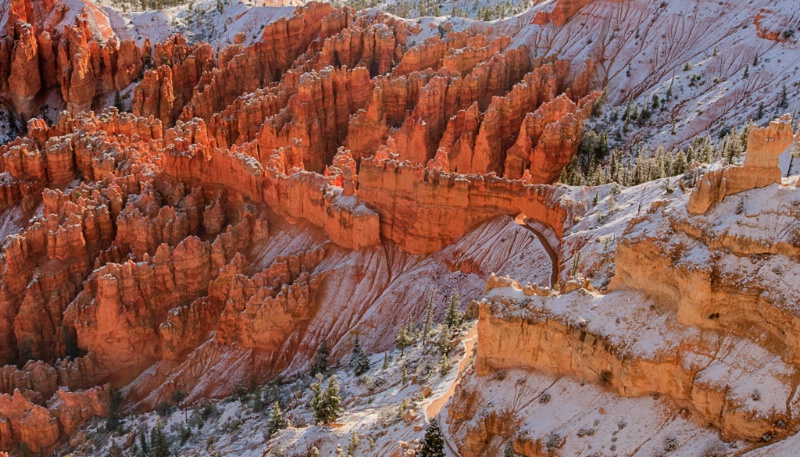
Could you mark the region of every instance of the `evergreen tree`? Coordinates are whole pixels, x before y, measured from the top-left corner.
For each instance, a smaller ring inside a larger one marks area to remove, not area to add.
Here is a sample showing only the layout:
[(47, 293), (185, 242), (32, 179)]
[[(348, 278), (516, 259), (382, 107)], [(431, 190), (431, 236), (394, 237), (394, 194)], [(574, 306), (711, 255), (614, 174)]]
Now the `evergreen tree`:
[(263, 411), (265, 404), (262, 394), (261, 389), (256, 388), (254, 393), (253, 404), (253, 409), (255, 412), (259, 412)]
[(310, 451), (310, 457), (320, 457), (320, 453), (317, 447), (315, 446), (313, 446)]
[(116, 91), (115, 94), (114, 102), (114, 106), (118, 109), (119, 112), (124, 112), (124, 106), (122, 98), (119, 91)]
[(401, 375), (401, 382), (402, 384), (406, 384), (408, 381), (408, 376), (407, 369), (405, 365), (403, 365)]
[(672, 175), (679, 175), (685, 173), (688, 165), (686, 156), (682, 148), (675, 157), (672, 163)]
[(349, 366), (353, 369), (356, 376), (360, 376), (369, 371), (370, 365), (368, 357), (360, 345), (358, 337), (356, 337), (355, 343), (349, 363)]
[(446, 313), (444, 322), (448, 329), (452, 329), (457, 328), (461, 325), (462, 316), (459, 310), (460, 303), (459, 298), (458, 292), (454, 292), (450, 299), (449, 305)]
[(359, 439), (354, 429), (351, 433), (351, 435), (350, 440), (348, 446), (348, 454), (352, 455), (359, 443)]
[(506, 446), (504, 452), (503, 457), (516, 457), (517, 454), (514, 451), (513, 446), (513, 442), (509, 441)]
[(389, 360), (388, 355), (385, 351), (384, 354), (382, 369), (386, 371), (389, 367)]
[(281, 429), (285, 428), (285, 422), (278, 400), (273, 404), (268, 421), (268, 435), (271, 437)]
[(180, 423), (179, 430), (180, 445), (183, 446), (188, 440), (192, 435), (191, 429), (190, 428), (186, 426), (186, 421)]
[(748, 64), (747, 64), (744, 71), (743, 78), (748, 78), (749, 76), (750, 65)]
[(570, 276), (575, 277), (579, 271), (580, 259), (580, 252), (577, 252), (573, 258), (573, 264)]
[(120, 425), (120, 411), (123, 400), (122, 394), (118, 388), (111, 386), (109, 388), (109, 414), (106, 420), (106, 430), (111, 433), (116, 432)]
[(670, 85), (667, 91), (666, 96), (666, 101), (669, 101), (671, 98), (673, 94), (674, 74), (673, 75), (672, 79), (671, 77)]
[(443, 326), (440, 330), (438, 338), (436, 344), (437, 348), (441, 354), (446, 354), (450, 352), (451, 346), (451, 337), (449, 329), (447, 327)]
[(341, 413), (341, 399), (339, 395), (338, 377), (334, 376), (328, 379), (327, 387), (323, 390), (323, 377), (320, 373), (316, 375), (317, 382), (311, 385), (313, 396), (311, 402), (311, 406), (314, 410), (317, 421), (327, 424), (338, 418)]
[(437, 419), (433, 418), (427, 428), (422, 442), (420, 450), (418, 454), (419, 457), (444, 457), (444, 440)]
[(316, 351), (315, 358), (311, 368), (311, 375), (315, 376), (318, 374), (325, 374), (327, 371), (329, 360), (329, 351), (327, 343), (327, 340), (323, 339)]
[(403, 355), (405, 348), (411, 345), (411, 339), (409, 335), (405, 326), (403, 326), (396, 337), (395, 342), (396, 347), (401, 351), (401, 355)]
[(155, 427), (151, 430), (150, 437), (150, 445), (153, 457), (169, 457), (170, 455), (169, 443), (163, 431), (163, 425), (160, 419), (159, 419)]
[(427, 310), (426, 317), (423, 329), (422, 339), (423, 353), (427, 353), (427, 347), (428, 339), (432, 326), (433, 310), (435, 299), (435, 297), (432, 292)]
[(782, 86), (782, 90), (778, 106), (778, 108), (783, 109), (789, 108), (788, 107), (788, 95), (786, 86), (785, 84)]
[(143, 456), (148, 456), (150, 453), (150, 447), (145, 433), (144, 430), (140, 430), (139, 439), (140, 443), (139, 446)]
[(440, 363), (440, 375), (443, 376), (447, 375), (449, 373), (450, 367), (448, 361), (447, 355), (443, 353), (442, 356)]

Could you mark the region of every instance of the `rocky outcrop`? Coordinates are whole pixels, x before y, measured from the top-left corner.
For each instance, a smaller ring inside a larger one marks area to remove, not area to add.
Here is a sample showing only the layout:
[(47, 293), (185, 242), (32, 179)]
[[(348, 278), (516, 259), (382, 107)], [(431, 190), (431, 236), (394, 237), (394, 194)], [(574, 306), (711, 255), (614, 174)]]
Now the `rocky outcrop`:
[[(274, 116), (265, 120), (257, 138), (259, 150), (268, 151), (283, 148), (289, 153), (285, 155), (285, 169), (300, 168), (320, 172), (330, 163), (338, 147), (342, 144), (348, 133), (350, 116), (367, 104), (373, 86), (366, 68), (360, 67), (352, 70), (327, 68), (318, 73), (314, 72), (304, 74), (300, 79), (296, 94), (288, 102), (286, 107)], [(265, 163), (267, 158), (261, 157), (260, 162)]]
[(554, 5), (550, 11), (543, 11), (536, 14), (532, 22), (538, 25), (545, 25), (550, 22), (559, 27), (564, 26), (568, 20), (572, 18), (580, 9), (589, 4), (592, 3), (592, 0), (558, 0)]
[(143, 79), (135, 88), (131, 107), (134, 114), (143, 117), (153, 116), (161, 120), (163, 126), (170, 126), (191, 98), (195, 87), (199, 84), (201, 76), (212, 70), (215, 66), (214, 58), (211, 46), (206, 43), (188, 45), (182, 35), (173, 35), (165, 42), (156, 44), (153, 50), (153, 65), (155, 69), (146, 71)]
[(14, 450), (17, 443), (24, 444), (30, 452), (43, 453), (52, 450), (58, 443), (60, 438), (75, 433), (89, 418), (108, 415), (109, 397), (107, 388), (97, 387), (86, 391), (72, 392), (65, 390), (58, 390), (48, 402), (47, 406), (40, 406), (31, 402), (18, 389), (11, 394), (0, 394), (0, 450)]
[[(140, 49), (131, 38), (120, 41), (115, 37), (94, 36), (88, 22), (98, 19), (85, 13), (75, 16), (75, 24), (67, 24), (60, 30), (55, 30), (51, 22), (58, 23), (61, 19), (52, 16), (47, 24), (42, 24), (43, 16), (54, 7), (51, 1), (34, 6), (20, 7), (19, 11), (12, 9), (12, 17), (8, 19), (10, 28), (2, 46), (6, 48), (0, 54), (0, 91), (10, 102), (10, 107), (23, 121), (33, 117), (40, 109), (44, 98), (52, 89), (56, 89), (68, 110), (73, 114), (90, 109), (97, 98), (106, 94), (127, 88), (140, 75), (150, 49)], [(61, 4), (59, 11), (65, 9)]]
[(10, 72), (8, 79), (8, 91), (12, 98), (12, 102), (19, 112), (26, 118), (32, 117), (34, 111), (33, 98), (39, 93), (42, 83), (39, 68), (38, 44), (32, 26), (23, 22), (18, 23), (19, 37), (16, 41), (11, 59)]
[(756, 30), (756, 35), (760, 38), (778, 42), (785, 42), (794, 36), (794, 30), (797, 26), (797, 20), (792, 15), (786, 15), (784, 11), (778, 11), (768, 8), (761, 8), (753, 20)]
[(562, 191), (556, 187), (528, 185), (520, 181), (508, 181), (492, 176), (468, 176), (428, 169), (384, 158), (379, 153), (375, 158), (362, 161), (358, 177), (358, 197), (379, 213), (381, 235), (396, 242), (406, 251), (421, 254), (433, 252), (451, 243), (485, 220), (504, 214), (516, 215), (520, 213), (532, 215), (545, 226), (552, 228), (560, 237), (573, 209), (563, 206), (559, 199)]
[(584, 107), (594, 101), (583, 101), (579, 106), (562, 94), (555, 99), (541, 105), (535, 112), (527, 114), (520, 127), (516, 142), (509, 148), (504, 165), (504, 176), (510, 179), (520, 179), (528, 171), (531, 182), (553, 182), (561, 171), (569, 164), (577, 152), (580, 142), (576, 140), (582, 136), (583, 126), (582, 122)]
[[(574, 376), (615, 391), (622, 396), (667, 395), (699, 422), (715, 424), (727, 438), (756, 440), (766, 436), (778, 436), (786, 433), (786, 429), (774, 424), (794, 424), (798, 419), (786, 405), (792, 391), (789, 379), (796, 377), (795, 369), (758, 345), (711, 331), (698, 333), (677, 323), (674, 314), (647, 311), (647, 304), (627, 307), (623, 318), (612, 304), (622, 301), (629, 303), (640, 300), (643, 296), (621, 291), (603, 296), (584, 291), (545, 299), (526, 292), (513, 284), (509, 287), (494, 288), (481, 304), (477, 331), (481, 340), (476, 361), (477, 375), (486, 377), (498, 370), (517, 368), (533, 369), (558, 376)], [(777, 398), (752, 400), (755, 379), (762, 388), (768, 388)], [(660, 331), (649, 332), (644, 328), (657, 321)]]
[(713, 204), (720, 202), (727, 196), (734, 195), (752, 189), (760, 188), (781, 182), (781, 172), (779, 166), (779, 156), (793, 144), (793, 133), (790, 117), (786, 115), (771, 122), (768, 127), (753, 127), (748, 136), (746, 155), (743, 166), (730, 166), (707, 172), (700, 180), (692, 194), (687, 208), (690, 214), (698, 215), (706, 213)]

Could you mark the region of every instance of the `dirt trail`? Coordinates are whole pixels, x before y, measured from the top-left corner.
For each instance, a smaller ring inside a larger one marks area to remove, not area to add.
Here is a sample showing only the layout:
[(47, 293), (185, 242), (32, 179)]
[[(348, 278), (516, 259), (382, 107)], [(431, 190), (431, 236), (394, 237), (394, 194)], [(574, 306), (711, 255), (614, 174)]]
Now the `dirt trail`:
[(451, 385), (447, 392), (432, 400), (425, 409), (426, 420), (429, 420), (437, 415), (449, 399), (454, 393), (457, 386), (460, 382), (464, 372), (468, 365), (473, 351), (474, 346), (477, 341), (477, 323), (470, 328), (463, 341), (465, 348), (464, 356), (459, 363), (458, 372), (454, 381)]

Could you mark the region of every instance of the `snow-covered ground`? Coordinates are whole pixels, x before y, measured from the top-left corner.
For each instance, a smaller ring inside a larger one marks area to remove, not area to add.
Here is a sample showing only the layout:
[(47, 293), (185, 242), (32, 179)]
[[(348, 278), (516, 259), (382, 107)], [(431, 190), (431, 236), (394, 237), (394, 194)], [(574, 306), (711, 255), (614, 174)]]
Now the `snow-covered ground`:
[[(649, 456), (666, 455), (688, 457), (727, 455), (736, 451), (740, 443), (724, 443), (712, 429), (701, 427), (677, 414), (667, 400), (650, 397), (622, 398), (595, 385), (577, 379), (515, 369), (503, 371), (502, 376), (486, 377), (469, 376), (461, 386), (465, 391), (475, 392), (484, 407), (481, 416), (485, 417), (491, 412), (506, 414), (518, 419), (521, 423), (516, 435), (532, 442), (539, 440), (555, 455), (572, 456), (606, 455)], [(498, 436), (491, 439), (486, 455), (502, 456), (508, 441)], [(462, 438), (466, 428), (474, 423), (468, 423), (455, 433), (456, 438)]]
[(183, 33), (190, 42), (207, 41), (219, 49), (223, 48), (234, 43), (234, 35), (243, 32), (246, 38), (243, 44), (248, 45), (258, 40), (264, 27), (275, 20), (288, 16), (295, 11), (295, 6), (304, 2), (296, 0), (245, 2), (206, 0), (195, 2), (190, 2), (156, 11), (120, 11), (118, 5), (112, 0), (108, 2), (104, 0), (105, 5), (104, 9), (118, 35), (123, 38), (134, 38), (140, 45), (147, 37), (153, 43), (165, 40), (171, 33)]
[[(95, 419), (61, 449), (74, 457), (108, 455), (114, 445), (133, 456), (133, 444), (139, 445), (141, 431), (148, 435), (160, 420), (174, 454), (184, 456), (230, 456), (253, 457), (285, 455), (304, 455), (316, 446), (323, 456), (336, 455), (337, 448), (347, 449), (354, 431), (360, 442), (353, 455), (391, 455), (409, 445), (413, 448), (423, 436), (426, 423), (424, 412), (430, 402), (446, 393), (456, 378), (458, 362), (466, 356), (463, 343), (450, 350), (446, 373), (442, 373), (441, 353), (433, 346), (443, 326), (438, 325), (432, 330), (427, 351), (422, 349), (421, 336), (417, 334), (416, 343), (402, 354), (398, 349), (370, 355), (370, 369), (366, 374), (356, 377), (348, 367), (349, 357), (342, 361), (343, 367), (333, 367), (328, 376), (338, 375), (344, 413), (330, 425), (317, 424), (310, 406), (312, 395), (310, 385), (316, 380), (305, 373), (285, 382), (277, 381), (266, 386), (242, 386), (238, 394), (219, 401), (200, 401), (178, 407), (173, 403), (162, 416), (155, 412), (127, 415), (122, 422), (122, 433), (107, 434), (104, 419)], [(288, 427), (270, 437), (268, 419), (274, 401), (279, 401)], [(181, 443), (182, 429), (187, 438)], [(465, 323), (462, 330), (471, 324)]]

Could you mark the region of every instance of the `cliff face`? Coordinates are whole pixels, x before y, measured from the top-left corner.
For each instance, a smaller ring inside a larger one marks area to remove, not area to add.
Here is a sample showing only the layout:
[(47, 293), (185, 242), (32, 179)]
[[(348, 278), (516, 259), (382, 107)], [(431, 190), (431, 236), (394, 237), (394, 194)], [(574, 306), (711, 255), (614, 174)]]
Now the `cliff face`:
[[(478, 331), (483, 343), (478, 349), (477, 374), (485, 376), (502, 369), (519, 368), (533, 369), (556, 375), (570, 375), (601, 385), (623, 396), (665, 395), (684, 408), (700, 423), (713, 423), (729, 439), (757, 439), (768, 433), (777, 434), (785, 433), (773, 425), (777, 422), (794, 423), (797, 419), (786, 406), (792, 391), (784, 376), (795, 377), (794, 368), (755, 344), (710, 332), (697, 334), (677, 323), (674, 316), (664, 315), (659, 319), (661, 332), (633, 334), (658, 315), (640, 307), (627, 307), (627, 318), (617, 324), (615, 315), (604, 316), (587, 313), (590, 307), (630, 300), (647, 303), (643, 296), (627, 297), (621, 292), (600, 297), (584, 294), (580, 297), (560, 296), (554, 300), (569, 302), (567, 314), (562, 315), (540, 305), (542, 298), (517, 299), (524, 309), (514, 313), (516, 303), (511, 303), (507, 317), (500, 299), (486, 302), (481, 309)], [(772, 386), (771, 394), (778, 397), (759, 404), (750, 398), (754, 380), (763, 375), (760, 386)], [(717, 346), (731, 351), (724, 355), (712, 355)], [(600, 330), (606, 324), (611, 326), (606, 330)]]

